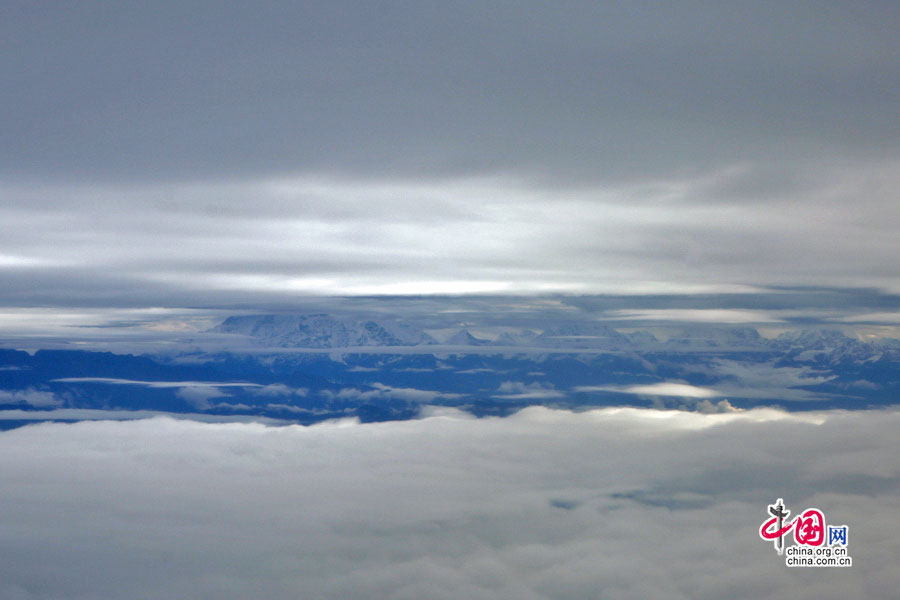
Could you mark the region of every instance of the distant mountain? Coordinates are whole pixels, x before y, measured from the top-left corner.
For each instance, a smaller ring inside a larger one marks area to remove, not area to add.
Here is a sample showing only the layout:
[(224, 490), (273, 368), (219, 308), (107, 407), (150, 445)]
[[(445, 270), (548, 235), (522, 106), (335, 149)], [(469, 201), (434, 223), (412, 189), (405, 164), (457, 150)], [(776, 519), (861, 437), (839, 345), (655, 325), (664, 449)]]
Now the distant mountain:
[[(83, 410), (114, 412), (204, 413), (204, 417), (225, 419), (258, 417), (303, 423), (346, 417), (374, 420), (413, 418), (427, 404), (451, 406), (479, 415), (505, 415), (532, 403), (579, 409), (591, 406), (624, 405), (690, 407), (690, 399), (632, 392), (661, 383), (676, 383), (675, 389), (694, 386), (727, 394), (730, 407), (786, 405), (794, 409), (859, 408), (895, 404), (900, 396), (900, 341), (888, 339), (866, 342), (826, 328), (788, 332), (773, 339), (761, 336), (754, 328), (701, 326), (678, 332), (661, 342), (647, 331), (622, 332), (594, 322), (557, 325), (541, 331), (507, 331), (491, 342), (461, 328), (440, 344), (423, 331), (394, 319), (366, 320), (320, 314), (232, 316), (215, 328), (214, 350), (135, 356), (77, 350), (41, 350), (34, 353), (0, 349), (0, 430), (36, 419), (78, 420)], [(283, 348), (320, 348), (326, 352), (293, 352)], [(371, 346), (371, 351), (345, 350)]]
[(446, 340), (444, 343), (449, 346), (483, 346), (492, 344), (491, 340), (474, 337), (468, 330), (461, 330), (456, 333)]
[(644, 331), (635, 331), (635, 332), (624, 334), (627, 338), (631, 345), (636, 346), (645, 347), (657, 345), (661, 342), (651, 333)]
[(500, 335), (494, 343), (494, 345), (501, 346), (505, 346), (538, 347), (537, 339), (539, 335), (529, 330), (524, 330), (516, 333), (505, 332)]
[(785, 357), (797, 361), (834, 363), (847, 360), (860, 362), (870, 358), (886, 349), (890, 352), (890, 347), (886, 346), (881, 347), (846, 336), (840, 331), (825, 329), (811, 329), (784, 333), (771, 342), (773, 346), (784, 353)]
[(627, 347), (631, 344), (629, 338), (608, 326), (597, 323), (587, 322), (576, 322), (553, 327), (544, 330), (535, 340), (540, 347), (557, 348), (590, 349), (613, 349)]
[(748, 327), (709, 327), (705, 328), (685, 330), (672, 336), (665, 343), (670, 348), (679, 348), (700, 350), (705, 349), (741, 349), (764, 348), (771, 342), (762, 337), (755, 328)]
[(260, 344), (271, 347), (326, 348), (413, 346), (437, 343), (433, 338), (421, 330), (400, 321), (380, 322), (369, 320), (342, 318), (324, 314), (303, 315), (254, 315), (230, 317), (210, 331), (217, 333), (239, 334), (253, 338)]
[(232, 316), (210, 331), (216, 333), (244, 335), (259, 346), (275, 348), (300, 348), (333, 349), (365, 347), (461, 346), (476, 347), (517, 347), (525, 349), (584, 350), (643, 352), (765, 352), (777, 354), (784, 360), (802, 363), (830, 363), (842, 361), (867, 361), (883, 354), (900, 359), (900, 340), (881, 340), (871, 343), (848, 337), (839, 331), (828, 329), (797, 330), (784, 333), (774, 339), (764, 338), (752, 327), (703, 326), (678, 332), (662, 342), (647, 331), (624, 333), (598, 322), (571, 322), (550, 327), (538, 333), (528, 330), (502, 333), (496, 340), (478, 338), (465, 329), (458, 330), (440, 343), (423, 330), (397, 319), (370, 320), (321, 314), (299, 315), (258, 315)]

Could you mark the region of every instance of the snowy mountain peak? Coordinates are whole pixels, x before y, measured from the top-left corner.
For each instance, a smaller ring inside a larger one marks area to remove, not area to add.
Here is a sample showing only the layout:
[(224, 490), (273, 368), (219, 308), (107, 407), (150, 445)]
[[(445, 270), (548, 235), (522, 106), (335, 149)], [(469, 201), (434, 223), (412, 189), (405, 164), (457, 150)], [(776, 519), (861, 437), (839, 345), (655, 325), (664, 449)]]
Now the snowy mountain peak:
[(808, 329), (783, 333), (777, 339), (781, 341), (807, 347), (819, 346), (820, 347), (844, 344), (853, 340), (837, 330), (829, 329)]
[(510, 332), (504, 332), (499, 336), (495, 342), (495, 345), (500, 346), (524, 346), (529, 347), (537, 345), (536, 340), (539, 336), (530, 330), (524, 330), (512, 333)]
[(491, 344), (490, 340), (478, 338), (474, 336), (467, 330), (461, 330), (456, 333), (446, 340), (445, 344), (451, 346), (482, 346)]
[(305, 315), (251, 315), (230, 317), (210, 331), (217, 333), (239, 334), (249, 336), (264, 345), (276, 347), (323, 348), (365, 347), (374, 346), (411, 346), (437, 343), (434, 339), (422, 331), (408, 324), (397, 321), (384, 322), (331, 316), (326, 314), (309, 314)]
[(667, 340), (668, 347), (680, 347), (700, 349), (736, 348), (762, 346), (766, 344), (766, 340), (761, 336), (756, 329), (749, 327), (708, 327), (708, 328), (685, 330)]

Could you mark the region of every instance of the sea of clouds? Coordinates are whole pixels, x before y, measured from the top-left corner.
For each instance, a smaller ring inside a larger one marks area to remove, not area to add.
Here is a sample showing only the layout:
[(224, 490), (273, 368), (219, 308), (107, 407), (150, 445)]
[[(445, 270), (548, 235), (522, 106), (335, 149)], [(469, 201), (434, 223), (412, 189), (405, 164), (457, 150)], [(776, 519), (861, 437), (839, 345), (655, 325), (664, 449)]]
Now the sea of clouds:
[[(891, 597), (900, 586), (900, 524), (896, 518), (900, 511), (900, 412), (893, 410), (790, 414), (767, 409), (719, 414), (616, 408), (576, 413), (531, 407), (509, 418), (476, 419), (449, 409), (436, 409), (420, 420), (371, 424), (342, 421), (307, 427), (274, 427), (250, 423), (211, 424), (160, 417), (138, 421), (32, 425), (0, 434), (0, 598), (11, 600), (236, 599), (566, 599)], [(808, 506), (821, 509), (829, 523), (849, 525), (850, 569), (790, 569), (758, 532), (769, 505), (780, 496), (795, 515)]]

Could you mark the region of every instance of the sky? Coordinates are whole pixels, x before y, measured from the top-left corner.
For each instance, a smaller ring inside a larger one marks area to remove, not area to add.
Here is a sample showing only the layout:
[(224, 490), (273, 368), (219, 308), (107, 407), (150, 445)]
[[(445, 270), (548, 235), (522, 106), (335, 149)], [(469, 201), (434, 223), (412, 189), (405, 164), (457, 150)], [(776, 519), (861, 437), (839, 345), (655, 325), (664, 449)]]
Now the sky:
[[(846, 294), (827, 308), (847, 317), (881, 312), (883, 324), (898, 324), (897, 248), (900, 225), (900, 59), (900, 7), (894, 2), (705, 2), (653, 3), (315, 2), (58, 3), (4, 1), (0, 5), (0, 304), (10, 311), (36, 307), (58, 316), (81, 310), (151, 309), (286, 307), (312, 296), (583, 294), (634, 297), (700, 298), (723, 295), (770, 299), (792, 290)], [(872, 310), (849, 299), (862, 297), (868, 305), (887, 298), (888, 309)]]

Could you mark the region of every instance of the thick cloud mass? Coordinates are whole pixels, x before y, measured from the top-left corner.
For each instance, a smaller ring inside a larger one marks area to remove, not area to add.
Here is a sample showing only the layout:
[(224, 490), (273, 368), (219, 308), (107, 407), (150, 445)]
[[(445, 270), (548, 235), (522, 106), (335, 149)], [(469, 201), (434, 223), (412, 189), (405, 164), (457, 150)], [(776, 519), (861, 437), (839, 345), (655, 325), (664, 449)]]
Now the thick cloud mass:
[(551, 3), (267, 2), (265, 6), (195, 0), (172, 5), (4, 3), (0, 17), (0, 304), (8, 306), (248, 306), (305, 295), (520, 293), (688, 293), (746, 291), (765, 285), (867, 287), (896, 290), (897, 173), (900, 162), (898, 3), (890, 2), (813, 4), (691, 1), (672, 3), (571, 2)]
[[(417, 421), (364, 425), (349, 423), (277, 428), (248, 424), (215, 425), (160, 419), (126, 423), (103, 422), (34, 426), (0, 434), (0, 596), (11, 599), (248, 598), (467, 598), (488, 599), (890, 597), (900, 584), (895, 565), (900, 548), (897, 489), (900, 482), (897, 412), (819, 413), (796, 415), (765, 411), (711, 415), (619, 409), (572, 413), (531, 408), (511, 418), (475, 420), (451, 413)], [(810, 505), (823, 510), (828, 522), (850, 526), (851, 569), (789, 569), (757, 532), (769, 505), (779, 496), (796, 512)]]

